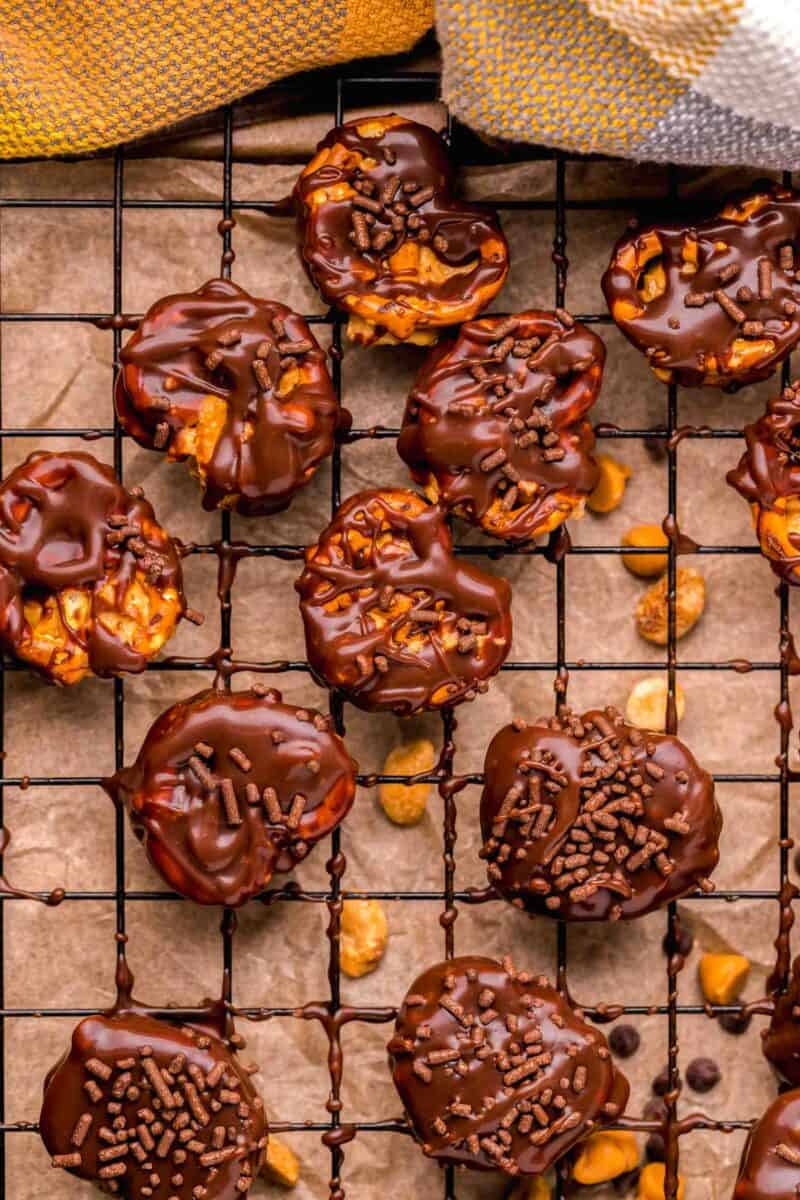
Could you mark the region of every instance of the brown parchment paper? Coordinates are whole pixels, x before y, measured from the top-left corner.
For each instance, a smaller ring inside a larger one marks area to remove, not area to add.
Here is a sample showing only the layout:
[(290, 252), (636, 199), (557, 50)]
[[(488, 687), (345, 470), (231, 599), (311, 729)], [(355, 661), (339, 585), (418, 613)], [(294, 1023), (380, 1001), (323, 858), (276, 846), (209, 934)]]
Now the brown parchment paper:
[[(0, 211), (0, 304), (11, 312), (112, 312), (112, 213), (108, 210), (4, 209)], [(112, 898), (47, 908), (24, 901), (4, 904), (5, 1005), (10, 1008), (101, 1008), (113, 1000), (115, 905)], [(112, 335), (86, 323), (2, 325), (2, 415), (7, 428), (111, 426)], [(14, 835), (6, 869), (20, 887), (114, 892), (114, 809), (98, 787), (6, 789), (4, 818)], [(95, 680), (61, 692), (22, 672), (6, 678), (6, 773), (99, 776), (113, 769), (112, 686)], [(613, 556), (572, 556), (566, 562), (568, 660), (652, 663), (647, 672), (573, 671), (568, 690), (572, 705), (623, 704), (638, 677), (663, 670), (664, 654), (637, 637), (631, 612), (644, 587)], [(324, 904), (253, 904), (240, 912), (234, 950), (233, 1001), (243, 1005), (295, 1005), (327, 996)], [(780, 734), (773, 716), (779, 685), (777, 670), (699, 672), (680, 666), (687, 708), (680, 732), (708, 770), (772, 772)], [(149, 1003), (195, 1002), (220, 990), (219, 911), (172, 901), (132, 900), (125, 906), (137, 995)], [(640, 199), (664, 194), (662, 169), (578, 162), (567, 167), (569, 278), (567, 305), (574, 312), (604, 312), (599, 282), (612, 243)], [(778, 602), (765, 560), (756, 555), (688, 558), (706, 575), (709, 602), (701, 623), (677, 646), (681, 664), (747, 658), (777, 664)], [(197, 286), (219, 271), (218, 211), (124, 210), (123, 309), (138, 313), (163, 294)], [(346, 890), (442, 889), (442, 803), (435, 794), (419, 827), (398, 829), (384, 819), (374, 791), (362, 790), (342, 833)], [(654, 1005), (666, 1002), (665, 915), (659, 912), (631, 924), (568, 929), (569, 985), (577, 999)], [(325, 1036), (315, 1022), (284, 1019), (242, 1026), (272, 1120), (325, 1121), (328, 1080)], [(679, 1018), (681, 1070), (696, 1054), (712, 1054), (722, 1065), (722, 1083), (704, 1098), (683, 1090), (681, 1113), (700, 1107), (715, 1117), (754, 1118), (776, 1093), (776, 1081), (760, 1053), (760, 1017), (736, 1039), (702, 1015)], [(293, 587), (298, 564), (256, 558), (240, 564), (233, 595), (234, 655), (263, 660), (305, 657)], [(742, 443), (684, 440), (679, 446), (680, 526), (702, 544), (753, 544), (746, 504), (724, 484)], [(726, 821), (716, 882), (722, 888), (774, 888), (778, 880), (778, 787), (721, 783), (717, 790)], [(678, 986), (682, 1003), (700, 1000), (695, 967), (703, 950), (737, 950), (753, 961), (746, 997), (762, 995), (779, 914), (775, 901), (725, 903), (712, 898), (679, 905), (696, 945)], [(278, 161), (307, 154), (329, 123), (305, 98), (303, 119), (254, 113), (237, 139), (232, 191), (236, 200), (278, 198), (289, 192), (298, 167)], [(390, 936), (385, 958), (374, 974), (342, 985), (343, 1001), (397, 1005), (416, 974), (445, 950), (439, 902), (387, 902)], [(240, 211), (233, 236), (235, 281), (308, 313), (324, 310), (297, 263), (292, 221)], [(222, 191), (218, 133), (172, 139), (124, 165), (125, 196), (143, 199), (218, 199)], [(349, 1198), (439, 1196), (440, 1173), (407, 1136), (362, 1134), (346, 1147), (343, 1180)], [(396, 424), (423, 350), (347, 348), (343, 365), (344, 399), (358, 425)], [(42, 1077), (67, 1044), (72, 1020), (20, 1015), (5, 1021), (6, 1120), (37, 1120)], [(553, 708), (553, 675), (544, 670), (500, 675), (487, 695), (458, 711), (456, 771), (480, 770), (488, 737), (515, 713), (535, 715)], [(512, 953), (519, 964), (553, 974), (556, 926), (498, 903), (459, 907), (455, 952)], [(511, 580), (514, 592), (514, 660), (554, 661), (556, 652), (555, 570), (544, 558), (519, 556), (490, 565)], [(344, 1029), (343, 1122), (397, 1117), (401, 1111), (384, 1060), (389, 1027), (352, 1023)], [(629, 525), (661, 520), (667, 508), (666, 471), (636, 440), (600, 445), (633, 468), (623, 505), (612, 514), (572, 523), (575, 544), (614, 544)], [(209, 541), (218, 535), (219, 517), (203, 513), (189, 472), (127, 442), (124, 479), (143, 484), (164, 524), (184, 540)], [(665, 420), (666, 392), (613, 327), (602, 326), (610, 356), (595, 419), (644, 428)], [(553, 305), (552, 212), (504, 213), (513, 266), (498, 308)], [(104, 161), (0, 166), (3, 197), (108, 198), (112, 193), (112, 165)], [(698, 1132), (681, 1139), (681, 1168), (689, 1200), (729, 1197), (744, 1135)], [(11, 1133), (7, 1141), (7, 1195), (16, 1199), (89, 1197), (94, 1189), (52, 1169), (36, 1133)], [(234, 523), (234, 536), (259, 541), (307, 543), (329, 519), (330, 470), (325, 466), (284, 515)], [(127, 761), (162, 708), (208, 684), (211, 675), (151, 672), (125, 681)], [(441, 743), (438, 716), (404, 722), (347, 708), (347, 740), (363, 771), (379, 770), (387, 751), (402, 737), (424, 734)], [(200, 630), (184, 622), (169, 649), (175, 654), (205, 655), (219, 643), (214, 558), (194, 556), (185, 562), (189, 601), (208, 615)], [(465, 171), (463, 187), (473, 197), (553, 198), (553, 163), (526, 163)], [(768, 382), (730, 397), (713, 392), (680, 392), (680, 421), (735, 427), (757, 416), (776, 384)], [(367, 485), (406, 483), (405, 469), (390, 441), (363, 441), (343, 451), (343, 496)], [(666, 1019), (656, 1015), (635, 1019), (643, 1046), (624, 1066), (634, 1086), (629, 1112), (640, 1114), (666, 1056)], [(459, 793), (456, 887), (483, 886), (476, 787)], [(326, 1198), (331, 1160), (315, 1132), (285, 1135), (302, 1162), (296, 1200)], [(681, 197), (703, 205), (742, 180), (734, 171), (683, 174)], [(133, 891), (163, 888), (126, 831), (126, 886)], [(457, 1181), (459, 1197), (499, 1200), (508, 1184), (495, 1174), (466, 1173)], [(302, 673), (275, 680), (290, 700), (324, 707), (327, 697)], [(295, 873), (307, 889), (327, 886), (324, 843)], [(38, 445), (24, 435), (3, 441), (4, 473)], [(46, 445), (87, 449), (110, 460), (110, 440), (86, 443), (64, 436)], [(422, 105), (415, 114), (438, 126), (442, 111)], [(630, 201), (622, 212), (591, 205), (614, 198)], [(254, 1196), (279, 1196), (281, 1189), (261, 1181)]]

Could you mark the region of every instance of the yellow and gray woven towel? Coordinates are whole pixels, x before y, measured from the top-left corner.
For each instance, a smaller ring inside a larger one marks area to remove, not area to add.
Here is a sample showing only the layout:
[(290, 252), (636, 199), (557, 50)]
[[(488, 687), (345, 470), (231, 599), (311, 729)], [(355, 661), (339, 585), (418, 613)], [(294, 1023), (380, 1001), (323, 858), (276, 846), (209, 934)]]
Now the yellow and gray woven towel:
[[(458, 118), (487, 136), (642, 159), (696, 163), (735, 163), (787, 168), (800, 166), (800, 45), (797, 39), (798, 0), (437, 0), (435, 18), (443, 53), (443, 95)], [(434, 21), (432, 0), (115, 0), (0, 0), (0, 157), (87, 152), (141, 136), (177, 120), (215, 108), (295, 71), (409, 49)]]
[(706, 164), (736, 163), (794, 170), (800, 163), (800, 44), (797, 37), (799, 0), (441, 0), (437, 8), (437, 31), (443, 47), (445, 96), (458, 116), (482, 134), (643, 160)]

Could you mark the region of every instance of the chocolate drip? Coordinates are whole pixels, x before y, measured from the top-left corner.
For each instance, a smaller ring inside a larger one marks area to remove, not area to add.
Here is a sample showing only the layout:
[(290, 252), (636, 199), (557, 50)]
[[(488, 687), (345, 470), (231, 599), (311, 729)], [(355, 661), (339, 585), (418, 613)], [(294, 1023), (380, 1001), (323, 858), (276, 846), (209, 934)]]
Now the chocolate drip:
[[(161, 645), (186, 609), (178, 548), (158, 525), (152, 508), (137, 489), (126, 491), (110, 468), (88, 454), (35, 452), (0, 484), (0, 640), (4, 649), (23, 658), (51, 680), (57, 680), (63, 646), (50, 634), (52, 649), (49, 659), (34, 658), (31, 649), (31, 625), (26, 605), (42, 606), (55, 596), (62, 628), (67, 630), (83, 664), (77, 679), (90, 670), (101, 676), (143, 671), (149, 655), (119, 636), (120, 618), (131, 585), (149, 583), (164, 604), (164, 611), (139, 632), (143, 641), (152, 636)], [(67, 589), (84, 590), (87, 610), (86, 620), (79, 624), (62, 596)]]
[(620, 1117), (630, 1092), (626, 1078), (614, 1068), (605, 1038), (578, 1015), (547, 979), (516, 971), (509, 958), (501, 963), (482, 957), (458, 957), (429, 968), (413, 983), (402, 1005), (388, 1049), (394, 1081), (423, 1152), (441, 1162), (526, 1175), (542, 1173), (597, 1124)]
[(489, 747), (485, 764), (485, 785), (481, 801), (482, 851), (491, 883), (516, 906), (527, 911), (572, 920), (628, 919), (640, 916), (697, 887), (713, 889), (707, 878), (718, 862), (718, 840), (722, 824), (711, 777), (700, 768), (689, 751), (676, 737), (640, 731), (626, 724), (613, 707), (577, 715), (563, 709), (558, 718), (543, 718), (529, 726), (519, 718), (496, 734)]
[[(794, 960), (788, 991), (776, 996), (770, 1025), (763, 1035), (763, 1051), (765, 1056), (773, 1065), (782, 1078), (795, 1087), (800, 1086), (800, 956)], [(791, 914), (791, 901), (797, 893), (794, 889), (789, 898), (789, 911)]]
[(332, 731), (329, 718), (311, 710), (284, 705), (279, 692), (258, 687), (249, 692), (205, 691), (172, 706), (150, 728), (135, 763), (104, 782), (109, 795), (128, 810), (134, 832), (142, 840), (149, 859), (170, 887), (198, 903), (238, 906), (264, 889), (275, 871), (288, 872), (347, 815), (354, 797), (356, 764), (351, 760), (341, 739)]
[(194, 459), (194, 468), (204, 485), (203, 508), (229, 507), (247, 516), (270, 514), (286, 508), (295, 492), (306, 483), (332, 450), (336, 428), (349, 425), (349, 414), (339, 408), (322, 352), (305, 319), (278, 302), (255, 299), (229, 280), (211, 280), (192, 293), (169, 296), (153, 304), (120, 354), (121, 365), (115, 398), (121, 422), (143, 447), (164, 450), (172, 460)]
[[(58, 887), (44, 894), (18, 888), (10, 882), (4, 873), (0, 873), (0, 893), (22, 899), (31, 899), (52, 907), (59, 905), (65, 898), (64, 888)], [(5, 855), (11, 842), (11, 832), (4, 826), (0, 826), (0, 856)]]
[(509, 318), (487, 318), (462, 326), (457, 338), (443, 343), (431, 352), (418, 375), (406, 407), (397, 449), (414, 477), (436, 499), (495, 536), (517, 543), (551, 531), (571, 514), (581, 515), (583, 499), (597, 483), (598, 469), (592, 455), (594, 436), (585, 415), (598, 396), (606, 351), (599, 337), (577, 323), (565, 325), (553, 314), (531, 311)]
[(775, 182), (748, 194), (731, 196), (720, 215), (692, 226), (679, 222), (646, 225), (622, 236), (601, 282), (611, 314), (626, 337), (647, 356), (650, 366), (660, 378), (687, 386), (713, 385), (730, 389), (768, 377), (800, 339), (800, 294), (794, 266), (795, 247), (800, 231), (800, 194)]
[(511, 636), (510, 591), (508, 584), (456, 559), (442, 509), (430, 506), (412, 491), (370, 489), (352, 497), (342, 505), (315, 545), (306, 551), (306, 567), (297, 582), (310, 666), (321, 682), (344, 691), (353, 704), (369, 710), (390, 710), (402, 715), (423, 709), (456, 704), (486, 690), (488, 678), (496, 673), (509, 651)]
[[(311, 278), (327, 301), (356, 314), (366, 326), (358, 332), (359, 340), (370, 341), (387, 331), (397, 340), (418, 337), (430, 342), (432, 330), (472, 318), (487, 305), (503, 284), (508, 270), (508, 248), (494, 212), (487, 207), (467, 204), (453, 197), (454, 173), (443, 140), (428, 127), (391, 115), (350, 122), (332, 130), (319, 145), (315, 157), (302, 173), (294, 190), (302, 260)], [(432, 257), (428, 269), (419, 260), (424, 255)]]

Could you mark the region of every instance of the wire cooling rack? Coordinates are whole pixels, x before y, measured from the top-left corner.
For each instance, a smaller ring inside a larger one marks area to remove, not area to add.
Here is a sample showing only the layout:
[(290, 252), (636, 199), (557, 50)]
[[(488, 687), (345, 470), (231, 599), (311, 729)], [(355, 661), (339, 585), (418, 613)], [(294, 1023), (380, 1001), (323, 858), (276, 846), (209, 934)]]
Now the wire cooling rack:
[[(126, 148), (114, 152), (113, 197), (106, 199), (0, 198), (0, 208), (109, 209), (113, 211), (113, 313), (0, 311), (0, 338), (5, 322), (82, 322), (113, 330), (114, 361), (117, 365), (123, 331), (134, 318), (122, 313), (123, 212), (133, 209), (194, 209), (220, 212), (221, 274), (230, 278), (237, 211), (283, 214), (283, 199), (237, 200), (234, 185), (235, 104), (218, 113), (223, 129), (222, 193), (218, 200), (129, 199), (124, 193)], [(342, 1174), (346, 1142), (354, 1135), (410, 1135), (403, 1120), (347, 1122), (342, 1113), (340, 1029), (349, 1021), (389, 1022), (395, 1010), (375, 1007), (345, 1008), (340, 1001), (339, 936), (341, 901), (347, 897), (338, 829), (332, 834), (328, 890), (299, 893), (275, 889), (281, 900), (327, 904), (329, 911), (329, 996), (323, 1003), (294, 1008), (236, 1009), (255, 1018), (298, 1016), (321, 1021), (335, 1050), (330, 1059), (329, 1120), (322, 1122), (271, 1122), (273, 1132), (319, 1130), (331, 1156), (330, 1199), (341, 1200), (346, 1189)], [(489, 889), (455, 889), (456, 804), (447, 782), (454, 778), (480, 785), (481, 774), (458, 775), (454, 770), (453, 717), (443, 712), (443, 752), (436, 769), (424, 778), (439, 785), (445, 820), (442, 891), (357, 891), (358, 898), (442, 903), (445, 955), (454, 955), (454, 923), (459, 904), (506, 903)], [(571, 555), (619, 555), (619, 545), (574, 546), (561, 555), (543, 546), (523, 550), (508, 546), (456, 545), (456, 553), (464, 556), (548, 555), (556, 577), (556, 657), (554, 661), (510, 661), (501, 670), (553, 673), (557, 705), (566, 702), (569, 674), (578, 671), (653, 671), (654, 662), (566, 660), (566, 579)], [(571, 201), (567, 194), (566, 165), (578, 157), (533, 147), (526, 159), (552, 162), (554, 199), (510, 199), (493, 202), (498, 210), (551, 211), (553, 220), (553, 307), (568, 307), (568, 213), (581, 208), (628, 209), (638, 203), (629, 200)], [(664, 1003), (619, 1006), (618, 1012), (634, 1015), (659, 1014), (666, 1018), (670, 1091), (665, 1098), (668, 1157), (665, 1194), (671, 1200), (676, 1196), (680, 1134), (686, 1132), (676, 1115), (678, 1068), (678, 1016), (739, 1012), (739, 1007), (678, 1003), (676, 966), (666, 958)], [(348, 107), (373, 102), (376, 90), (402, 105), (439, 99), (439, 74), (428, 72), (350, 70), (330, 76), (332, 124), (341, 124)], [(695, 893), (682, 902), (693, 904), (707, 900), (773, 900), (787, 913), (789, 834), (789, 730), (785, 723), (780, 728), (776, 773), (715, 773), (718, 783), (777, 783), (779, 790), (779, 888)], [(217, 556), (219, 563), (220, 648), (210, 659), (170, 658), (148, 664), (150, 671), (197, 671), (216, 666), (226, 686), (237, 669), (231, 642), (231, 582), (222, 566), (232, 550), (230, 513), (221, 512), (219, 541), (187, 548), (190, 554)], [(674, 384), (665, 389), (664, 424), (650, 428), (599, 428), (600, 439), (658, 441), (666, 447), (669, 517), (676, 524), (678, 391)], [(125, 889), (124, 813), (117, 810), (115, 830), (116, 885), (114, 891), (67, 891), (65, 901), (115, 900), (119, 956), (123, 955), (127, 902), (181, 900), (178, 894)], [(5, 428), (0, 394), (0, 476), (5, 440), (80, 437), (112, 440), (114, 468), (122, 479), (124, 433), (115, 417), (113, 426), (74, 428)], [(6, 1008), (3, 945), (5, 904), (17, 898), (0, 893), (0, 1076), (5, 1077), (5, 1021), (22, 1017), (81, 1017), (95, 1010), (76, 1008)], [(671, 540), (668, 555), (668, 637), (665, 663), (672, 712), (676, 682), (676, 545)], [(394, 439), (400, 430), (388, 427), (354, 428), (341, 438), (332, 455), (331, 513), (340, 503), (342, 453), (361, 439)], [(98, 786), (101, 776), (4, 776), (0, 757), (0, 824), (5, 787)], [(338, 398), (345, 403), (341, 363), (343, 315), (333, 312), (305, 315), (308, 322), (331, 327), (331, 374)], [(6, 1136), (37, 1133), (36, 1123), (15, 1121), (5, 1110), (5, 1092), (0, 1088), (0, 1200), (7, 1197)], [(126, 683), (118, 678), (113, 682), (115, 767), (123, 766)], [(242, 543), (236, 542), (237, 557), (301, 558), (303, 546)], [(220, 926), (228, 1001), (234, 962), (235, 914), (225, 911)], [(787, 655), (776, 661), (752, 662), (752, 669), (776, 672), (779, 683), (776, 702), (787, 704), (790, 672)], [(475, 148), (474, 139), (448, 116), (445, 134), (457, 163), (463, 147)], [(562, 986), (566, 986), (567, 952), (566, 925), (558, 921), (556, 974)], [(690, 1127), (722, 1131), (750, 1128), (752, 1121), (699, 1118)], [(699, 546), (691, 552), (701, 555), (758, 554), (756, 545)], [(789, 593), (785, 582), (777, 587), (780, 642), (788, 637)], [(307, 662), (247, 663), (247, 668), (269, 673), (309, 671)], [(0, 752), (5, 732), (5, 672), (26, 668), (8, 659), (0, 667)], [(738, 428), (681, 430), (680, 437), (741, 438)], [(713, 671), (736, 669), (733, 663), (681, 661), (681, 670)], [(444, 1200), (456, 1200), (457, 1176), (451, 1166), (443, 1170)], [(329, 706), (338, 732), (344, 733), (344, 703), (332, 693)], [(587, 326), (612, 323), (606, 311), (573, 314)], [(358, 783), (371, 788), (383, 781), (404, 782), (404, 775), (361, 775)], [(666, 912), (666, 933), (674, 944), (679, 928), (674, 902)], [(635, 1116), (623, 1120), (626, 1128), (652, 1132), (658, 1125)], [(677, 200), (679, 174), (670, 168), (666, 202)], [(480, 161), (502, 163), (507, 157), (483, 147)], [(555, 1193), (561, 1200), (566, 1176), (559, 1170)], [(603, 1019), (602, 1011), (586, 1008), (587, 1015)], [(783, 367), (783, 383), (791, 376), (788, 363)]]

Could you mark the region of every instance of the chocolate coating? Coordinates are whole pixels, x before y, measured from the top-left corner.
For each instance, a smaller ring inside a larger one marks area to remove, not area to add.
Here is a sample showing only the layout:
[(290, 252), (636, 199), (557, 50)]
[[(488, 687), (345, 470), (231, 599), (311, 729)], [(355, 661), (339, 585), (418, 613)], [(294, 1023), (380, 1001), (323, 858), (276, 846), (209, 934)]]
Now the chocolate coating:
[(734, 1191), (734, 1200), (795, 1200), (800, 1186), (800, 1090), (786, 1091), (775, 1099), (750, 1132), (743, 1150), (737, 1182)]
[(203, 508), (226, 507), (250, 517), (285, 510), (296, 491), (311, 479), (320, 464), (332, 451), (337, 423), (350, 420), (339, 408), (322, 351), (304, 318), (278, 302), (254, 298), (230, 281), (215, 278), (191, 293), (168, 296), (153, 304), (121, 352), (115, 404), (124, 428), (145, 448), (164, 450), (172, 461), (193, 460), (193, 471), (204, 485)]
[(330, 833), (347, 814), (354, 798), (356, 767), (340, 738), (330, 728), (330, 719), (316, 712), (284, 704), (276, 690), (234, 693), (211, 689), (167, 708), (151, 727), (134, 763), (104, 783), (113, 800), (126, 806), (134, 832), (143, 843), (149, 859), (169, 886), (198, 903), (238, 906), (264, 889), (274, 872), (290, 871), (322, 837)]
[(796, 1087), (800, 1086), (800, 955), (794, 960), (788, 992), (775, 996), (773, 1014), (768, 1028), (765, 1032), (762, 1045), (763, 1053), (782, 1077), (789, 1083)]
[(481, 800), (482, 856), (488, 860), (488, 875), (495, 888), (515, 905), (529, 912), (582, 921), (637, 918), (703, 884), (717, 863), (722, 817), (714, 798), (713, 781), (676, 737), (641, 731), (626, 724), (616, 709), (591, 710), (579, 717), (566, 710), (558, 718), (542, 719), (529, 726), (519, 719), (497, 732), (488, 749), (485, 764), (485, 785)]
[(712, 385), (732, 388), (768, 377), (800, 339), (800, 290), (795, 275), (800, 262), (800, 194), (777, 183), (765, 183), (752, 192), (731, 196), (718, 216), (693, 225), (682, 221), (647, 225), (625, 234), (617, 243), (601, 284), (613, 318), (626, 337), (649, 358), (650, 366), (659, 378), (688, 386)]
[(355, 120), (333, 129), (319, 145), (315, 156), (301, 174), (294, 191), (299, 227), (301, 260), (325, 299), (350, 313), (349, 336), (364, 343), (379, 341), (435, 342), (437, 328), (472, 319), (492, 300), (504, 282), (508, 269), (508, 249), (495, 213), (486, 207), (466, 203), (453, 197), (454, 174), (444, 141), (430, 128), (395, 115)]
[(157, 523), (151, 505), (136, 491), (125, 490), (110, 468), (88, 454), (35, 452), (0, 484), (0, 645), (55, 682), (73, 684), (90, 672), (101, 676), (140, 671), (172, 633), (185, 608), (180, 560), (174, 542)]
[(456, 339), (443, 343), (431, 352), (419, 372), (406, 406), (397, 450), (428, 495), (493, 535), (517, 543), (550, 532), (571, 515), (582, 515), (584, 500), (596, 484), (600, 472), (592, 456), (594, 434), (585, 414), (598, 396), (605, 358), (605, 346), (598, 337), (568, 315), (531, 311), (509, 318), (485, 318), (462, 326)]
[(800, 384), (795, 383), (769, 402), (765, 413), (756, 423), (744, 427), (746, 447), (737, 467), (726, 474), (727, 482), (750, 503), (753, 522), (763, 554), (767, 557), (775, 574), (790, 583), (800, 584)]
[(306, 550), (306, 567), (296, 583), (305, 630), (308, 659), (315, 676), (326, 685), (341, 690), (354, 705), (371, 711), (388, 710), (403, 715), (473, 699), (506, 658), (511, 642), (510, 588), (506, 582), (455, 559), (443, 509), (429, 505), (413, 491), (371, 489), (358, 493), (342, 504), (316, 544)]
[(259, 1170), (268, 1138), (264, 1107), (245, 1071), (223, 1041), (205, 1031), (174, 1025), (140, 1013), (126, 1011), (88, 1017), (76, 1025), (69, 1050), (46, 1077), (39, 1131), (54, 1164), (127, 1200), (189, 1200), (200, 1195), (206, 1200), (236, 1200), (248, 1191)]
[(508, 958), (501, 963), (485, 957), (460, 957), (431, 966), (412, 985), (402, 1005), (388, 1049), (394, 1081), (423, 1152), (441, 1162), (526, 1175), (542, 1173), (597, 1124), (617, 1118), (625, 1108), (629, 1092), (627, 1080), (614, 1066), (603, 1034), (582, 1020), (547, 980), (516, 971)]

